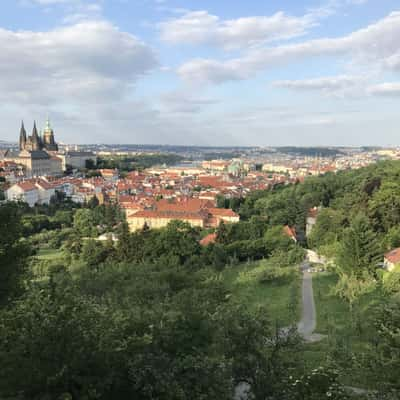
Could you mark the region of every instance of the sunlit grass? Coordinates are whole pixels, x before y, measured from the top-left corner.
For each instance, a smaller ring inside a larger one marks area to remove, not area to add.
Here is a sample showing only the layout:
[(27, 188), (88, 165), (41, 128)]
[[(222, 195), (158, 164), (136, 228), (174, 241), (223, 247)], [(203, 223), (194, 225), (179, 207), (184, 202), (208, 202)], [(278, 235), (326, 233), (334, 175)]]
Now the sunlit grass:
[[(261, 307), (265, 307), (272, 321), (280, 326), (287, 326), (293, 323), (296, 323), (299, 317), (301, 308), (300, 299), (300, 282), (299, 275), (294, 273), (287, 279), (269, 283), (261, 283), (260, 280), (264, 270), (269, 267), (264, 261), (242, 264), (235, 266), (227, 266), (221, 275), (231, 292), (233, 299), (249, 307), (250, 310), (255, 311)], [(290, 305), (294, 298), (295, 303), (294, 310)]]
[(351, 311), (348, 303), (337, 295), (334, 290), (337, 280), (337, 275), (329, 273), (314, 275), (313, 282), (317, 314), (317, 332), (327, 336), (322, 342), (306, 345), (304, 350), (305, 364), (312, 368), (319, 365), (329, 358), (337, 362), (343, 363), (341, 380), (345, 384), (351, 386), (359, 386), (367, 388), (374, 387), (373, 374), (360, 368), (354, 360), (362, 359), (363, 355), (373, 350), (376, 336), (373, 324), (376, 308), (382, 300), (379, 290), (377, 289), (361, 297)]

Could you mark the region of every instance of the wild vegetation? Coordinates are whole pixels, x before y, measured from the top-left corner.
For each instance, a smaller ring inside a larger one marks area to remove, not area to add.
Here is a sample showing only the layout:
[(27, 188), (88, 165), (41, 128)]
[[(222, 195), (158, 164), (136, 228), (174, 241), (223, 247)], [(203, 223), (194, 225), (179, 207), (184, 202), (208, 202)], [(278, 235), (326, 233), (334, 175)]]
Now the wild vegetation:
[(134, 156), (114, 156), (100, 157), (97, 162), (96, 166), (90, 165), (87, 167), (93, 167), (90, 169), (113, 169), (117, 168), (119, 171), (126, 172), (136, 170), (140, 170), (151, 167), (155, 165), (173, 165), (184, 160), (184, 157), (173, 153), (155, 153), (153, 154), (138, 154)]
[[(0, 209), (0, 355), (0, 397), (27, 399), (105, 399), (128, 398), (153, 399), (231, 399), (238, 383), (249, 383), (255, 399), (345, 399), (354, 395), (345, 386), (355, 386), (376, 391), (367, 394), (368, 398), (398, 398), (400, 389), (397, 377), (400, 364), (399, 328), (400, 274), (383, 272), (380, 265), (384, 251), (400, 244), (400, 163), (386, 162), (363, 169), (308, 179), (302, 183), (254, 193), (238, 205), (242, 220), (236, 225), (222, 224), (217, 231), (217, 242), (203, 248), (199, 242), (206, 232), (175, 221), (163, 229), (130, 233), (118, 206), (100, 205), (94, 200), (80, 207), (58, 198), (48, 207), (30, 208), (23, 204), (1, 204)], [(302, 260), (307, 246), (328, 257), (330, 272), (317, 276), (314, 281), (318, 316), (318, 331), (327, 336), (321, 342), (310, 344), (301, 341), (294, 329), (300, 313), (300, 281), (297, 266)], [(305, 238), (306, 212), (314, 206), (322, 206), (313, 234)], [(283, 234), (283, 225), (295, 226), (300, 239), (298, 244)]]

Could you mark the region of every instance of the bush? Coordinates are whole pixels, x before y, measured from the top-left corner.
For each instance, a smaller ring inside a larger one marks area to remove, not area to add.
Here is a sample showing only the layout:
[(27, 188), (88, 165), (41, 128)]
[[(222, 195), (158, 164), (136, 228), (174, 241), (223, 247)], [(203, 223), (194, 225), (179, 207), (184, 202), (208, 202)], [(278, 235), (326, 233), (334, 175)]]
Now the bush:
[(276, 266), (271, 265), (267, 265), (265, 271), (261, 274), (259, 278), (259, 282), (263, 284), (268, 283), (274, 282), (279, 284), (283, 284), (292, 279), (294, 272), (293, 268), (284, 268)]

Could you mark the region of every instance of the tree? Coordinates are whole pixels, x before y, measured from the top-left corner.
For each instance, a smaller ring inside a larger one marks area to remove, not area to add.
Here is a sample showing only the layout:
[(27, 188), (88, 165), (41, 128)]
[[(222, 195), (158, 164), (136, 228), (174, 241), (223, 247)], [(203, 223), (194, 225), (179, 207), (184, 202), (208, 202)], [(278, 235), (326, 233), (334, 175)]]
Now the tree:
[(89, 267), (97, 270), (100, 264), (104, 262), (111, 253), (112, 247), (104, 245), (102, 242), (91, 239), (87, 239), (84, 243), (82, 247), (82, 251), (81, 256), (83, 260)]
[(76, 232), (81, 236), (85, 237), (89, 237), (94, 236), (97, 232), (95, 227), (95, 223), (93, 214), (90, 209), (80, 209), (75, 212), (73, 226)]
[(400, 368), (400, 300), (398, 295), (389, 299), (377, 310), (375, 324), (377, 335), (376, 345), (368, 360), (368, 367), (374, 366), (373, 374), (379, 379), (382, 392), (393, 393), (393, 399), (400, 395), (400, 383), (398, 377), (398, 372)]
[(102, 337), (110, 328), (110, 314), (106, 314), (104, 308), (85, 298), (69, 291), (52, 291), (48, 289), (41, 291), (32, 288), (26, 299), (16, 304), (14, 308), (4, 311), (1, 316), (0, 351), (2, 366), (0, 373), (0, 395), (6, 397), (10, 394), (20, 393), (25, 398), (60, 398), (68, 394), (69, 398), (83, 398), (94, 399), (106, 393), (111, 381), (107, 353), (112, 351), (112, 347), (102, 348)]
[(349, 228), (345, 229), (339, 252), (337, 259), (337, 264), (341, 273), (348, 275), (353, 275), (357, 278), (362, 278), (366, 273), (372, 276), (375, 275), (378, 264), (382, 256), (382, 249), (377, 236), (371, 228), (368, 218), (362, 214), (358, 214), (353, 221)]
[(336, 289), (337, 293), (346, 299), (349, 303), (351, 308), (355, 300), (362, 294), (371, 289), (373, 285), (373, 279), (376, 275), (378, 264), (382, 253), (380, 244), (375, 233), (370, 229), (370, 225), (366, 216), (362, 214), (358, 214), (349, 228), (345, 229), (337, 257), (336, 262), (339, 279)]
[(384, 243), (387, 250), (390, 250), (395, 248), (400, 247), (400, 226), (395, 226), (390, 228), (386, 236), (385, 235)]
[(95, 208), (99, 205), (99, 201), (97, 197), (95, 196), (93, 196), (89, 201), (87, 205), (90, 209), (94, 209)]
[(317, 221), (311, 232), (311, 233), (308, 239), (308, 242), (311, 247), (318, 248), (336, 241), (340, 239), (342, 233), (345, 226), (345, 218), (344, 214), (340, 211), (328, 208), (325, 208), (320, 211), (318, 215)]
[(120, 225), (118, 229), (118, 242), (116, 250), (117, 258), (121, 261), (128, 261), (132, 259), (130, 240), (130, 236), (129, 227), (125, 220)]
[(179, 221), (171, 221), (165, 229), (161, 230), (159, 235), (155, 243), (155, 247), (153, 250), (160, 256), (162, 255), (166, 257), (178, 257), (181, 266), (192, 256), (200, 254), (201, 249), (199, 243), (199, 233), (187, 223)]
[(0, 303), (5, 302), (9, 297), (20, 293), (22, 288), (24, 275), (25, 275), (27, 264), (27, 258), (32, 253), (27, 241), (21, 240), (22, 235), (21, 228), (21, 216), (18, 207), (13, 204), (0, 205), (0, 293)]
[(400, 224), (400, 184), (397, 182), (393, 182), (389, 181), (382, 184), (379, 190), (375, 191), (368, 206), (371, 217), (377, 230), (383, 230), (387, 232), (390, 228)]
[(290, 247), (292, 247), (294, 243), (293, 240), (283, 233), (283, 226), (274, 226), (267, 230), (265, 234), (264, 238), (266, 245), (270, 252), (275, 250), (279, 250), (288, 251)]

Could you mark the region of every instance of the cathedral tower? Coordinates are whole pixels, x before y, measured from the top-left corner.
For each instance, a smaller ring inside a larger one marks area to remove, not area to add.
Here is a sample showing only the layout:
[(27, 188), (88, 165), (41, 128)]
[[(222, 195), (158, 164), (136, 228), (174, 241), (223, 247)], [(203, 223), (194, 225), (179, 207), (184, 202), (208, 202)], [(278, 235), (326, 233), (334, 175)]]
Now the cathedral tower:
[(19, 144), (19, 148), (21, 151), (25, 149), (26, 145), (27, 139), (26, 131), (24, 126), (24, 122), (22, 120), (20, 132)]
[(31, 138), (32, 146), (32, 151), (35, 151), (42, 150), (42, 142), (40, 137), (38, 134), (36, 126), (36, 121), (34, 121), (34, 125)]
[(52, 130), (50, 123), (49, 118), (47, 118), (45, 128), (43, 132), (43, 144), (46, 149), (50, 151), (58, 151), (58, 146), (55, 141), (53, 128)]

